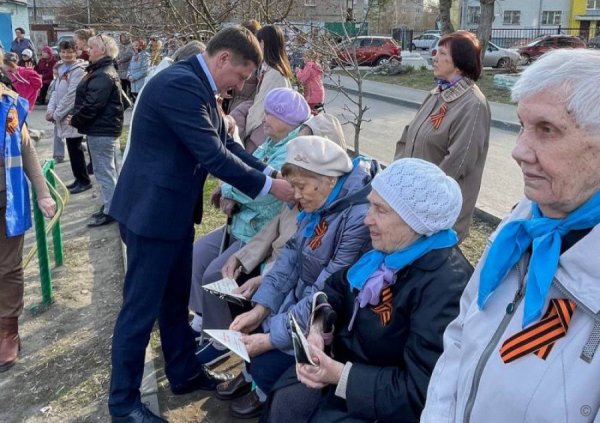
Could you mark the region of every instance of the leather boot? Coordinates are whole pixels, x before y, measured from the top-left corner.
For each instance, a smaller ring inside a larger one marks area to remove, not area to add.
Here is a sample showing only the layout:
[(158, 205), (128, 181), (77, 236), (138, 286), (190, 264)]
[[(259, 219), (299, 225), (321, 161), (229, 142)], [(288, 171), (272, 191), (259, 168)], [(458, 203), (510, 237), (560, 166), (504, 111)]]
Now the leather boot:
[(0, 318), (0, 373), (6, 371), (14, 365), (17, 361), (20, 349), (20, 340), (18, 332), (18, 317), (12, 317), (8, 318)]

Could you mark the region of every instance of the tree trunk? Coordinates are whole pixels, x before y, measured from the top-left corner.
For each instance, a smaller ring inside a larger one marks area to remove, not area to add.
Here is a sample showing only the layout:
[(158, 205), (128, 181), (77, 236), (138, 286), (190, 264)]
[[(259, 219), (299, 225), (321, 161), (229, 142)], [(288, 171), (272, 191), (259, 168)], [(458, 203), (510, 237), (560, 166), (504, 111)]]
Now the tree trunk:
[(482, 48), (481, 55), (482, 62), (489, 41), (491, 36), (492, 25), (494, 17), (494, 6), (495, 0), (480, 0), (481, 13), (480, 16), (480, 23), (477, 30), (477, 36), (481, 43)]
[(450, 15), (452, 4), (452, 0), (440, 0), (439, 3), (440, 18), (441, 26), (441, 30), (442, 34), (453, 32), (455, 30), (452, 24)]

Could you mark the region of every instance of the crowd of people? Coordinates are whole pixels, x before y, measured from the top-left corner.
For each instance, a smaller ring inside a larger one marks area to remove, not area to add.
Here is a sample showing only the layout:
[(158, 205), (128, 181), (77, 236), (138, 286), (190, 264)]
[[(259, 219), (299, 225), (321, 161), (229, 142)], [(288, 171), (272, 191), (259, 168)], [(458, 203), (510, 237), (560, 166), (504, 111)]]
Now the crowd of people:
[[(600, 396), (594, 382), (600, 375), (600, 359), (595, 354), (600, 343), (598, 239), (600, 219), (600, 142), (596, 101), (599, 95), (600, 54), (588, 50), (564, 50), (548, 53), (526, 69), (512, 91), (521, 126), (512, 155), (522, 170), (526, 195), (496, 229), (475, 269), (462, 255), (460, 244), (468, 235), (489, 146), (491, 110), (477, 83), (482, 71), (480, 42), (471, 32), (459, 31), (442, 36), (432, 67), (436, 84), (402, 134), (385, 170), (372, 157), (349, 157), (340, 123), (323, 109), (322, 69), (317, 53), (304, 53), (304, 68), (292, 69), (281, 28), (251, 21), (219, 31), (206, 44), (195, 42), (174, 48), (170, 57), (162, 58), (158, 38), (146, 43), (122, 33), (119, 44), (111, 37), (80, 29), (73, 42), (61, 42), (46, 119), (55, 123), (55, 139), (66, 139), (76, 193), (90, 189), (91, 182), (82, 145), (84, 135), (103, 203), (88, 226), (117, 223), (128, 252), (122, 304), (112, 338), (112, 371), (108, 405), (113, 423), (164, 422), (141, 402), (140, 392), (145, 352), (154, 324), (158, 321), (167, 379), (175, 396), (205, 389), (230, 404), (231, 416), (271, 422), (380, 422), (537, 421), (594, 422), (600, 419)], [(0, 158), (0, 221), (0, 371), (8, 370), (19, 357), (18, 317), (23, 304), (22, 233), (30, 227), (27, 174), (45, 217), (53, 216), (55, 206), (43, 183), (25, 122), (33, 104), (19, 85), (30, 66), (19, 66), (16, 52), (5, 55), (1, 112), (7, 119), (4, 154)], [(239, 331), (250, 360), (239, 375), (215, 374), (209, 367), (229, 355), (227, 348), (204, 333), (207, 328)], [(202, 221), (204, 184), (209, 174), (221, 181), (210, 202), (227, 216), (227, 225), (194, 240), (194, 225)], [(235, 280), (245, 303), (230, 303), (202, 288), (225, 277)], [(136, 97), (122, 170), (115, 166), (117, 144), (130, 95)], [(306, 335), (309, 348), (301, 355), (294, 325)], [(291, 87), (294, 74), (304, 86), (303, 95)]]

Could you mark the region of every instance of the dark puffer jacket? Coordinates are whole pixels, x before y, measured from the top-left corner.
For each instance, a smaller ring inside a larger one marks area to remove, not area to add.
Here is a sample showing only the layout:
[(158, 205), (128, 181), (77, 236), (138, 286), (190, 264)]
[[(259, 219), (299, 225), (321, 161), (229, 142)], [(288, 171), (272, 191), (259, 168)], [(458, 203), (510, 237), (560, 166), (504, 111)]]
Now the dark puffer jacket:
[(334, 274), (327, 280), (324, 289), (330, 303), (337, 315), (333, 345), (333, 353), (337, 362), (353, 362), (348, 378), (345, 400), (335, 395), (336, 385), (324, 388), (322, 400), (310, 420), (311, 423), (347, 422), (417, 422), (424, 405), (428, 384), (433, 369), (443, 349), (443, 334), (446, 327), (458, 314), (460, 297), (473, 271), (472, 267), (458, 248), (454, 247), (431, 251), (396, 273), (396, 282), (391, 287), (391, 311), (389, 323), (383, 323), (380, 315), (371, 306), (359, 309), (351, 331), (348, 325), (352, 317), (357, 291), (351, 289), (347, 280), (347, 268)]
[(75, 102), (71, 125), (78, 129), (78, 133), (94, 136), (103, 136), (118, 137), (122, 133), (124, 108), (122, 103), (119, 77), (110, 57), (105, 57), (87, 66), (87, 73), (77, 87)]

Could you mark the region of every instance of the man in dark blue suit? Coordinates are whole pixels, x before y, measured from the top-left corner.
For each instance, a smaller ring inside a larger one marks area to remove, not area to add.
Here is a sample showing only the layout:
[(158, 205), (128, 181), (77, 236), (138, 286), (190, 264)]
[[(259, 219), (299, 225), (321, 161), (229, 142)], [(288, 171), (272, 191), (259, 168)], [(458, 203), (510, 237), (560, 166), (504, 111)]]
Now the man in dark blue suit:
[(201, 223), (203, 186), (208, 173), (234, 186), (252, 198), (270, 193), (285, 201), (292, 197), (291, 187), (285, 181), (271, 178), (272, 170), (247, 153), (229, 137), (215, 99), (215, 94), (234, 88), (241, 89), (245, 81), (263, 60), (258, 40), (250, 32), (238, 26), (222, 30), (210, 40), (205, 53), (171, 66), (151, 79), (141, 94), (132, 125), (130, 151), (117, 184), (109, 214), (119, 222), (122, 237), (127, 246), (127, 268), (123, 292), (123, 304), (115, 326), (112, 347), (112, 374), (109, 401), (109, 407), (113, 423), (165, 422), (141, 404), (139, 390), (143, 373), (145, 351), (154, 322), (158, 319), (166, 372), (173, 394), (184, 394), (198, 389), (213, 390), (220, 381), (206, 371), (194, 355), (194, 336), (188, 324), (188, 302), (190, 289), (194, 223)]

